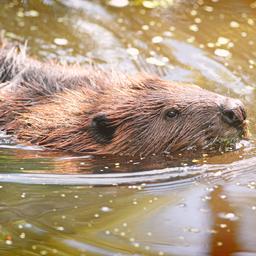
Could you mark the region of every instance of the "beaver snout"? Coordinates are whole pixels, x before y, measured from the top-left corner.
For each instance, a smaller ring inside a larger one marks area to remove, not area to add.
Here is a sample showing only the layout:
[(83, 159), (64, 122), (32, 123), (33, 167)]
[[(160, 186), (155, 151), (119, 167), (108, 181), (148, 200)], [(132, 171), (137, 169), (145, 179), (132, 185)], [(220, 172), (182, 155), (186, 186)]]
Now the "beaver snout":
[(223, 104), (221, 104), (220, 109), (222, 115), (222, 119), (223, 121), (231, 126), (238, 128), (239, 128), (243, 125), (245, 120), (246, 120), (246, 112), (242, 102), (241, 101), (236, 99), (233, 99), (227, 98)]

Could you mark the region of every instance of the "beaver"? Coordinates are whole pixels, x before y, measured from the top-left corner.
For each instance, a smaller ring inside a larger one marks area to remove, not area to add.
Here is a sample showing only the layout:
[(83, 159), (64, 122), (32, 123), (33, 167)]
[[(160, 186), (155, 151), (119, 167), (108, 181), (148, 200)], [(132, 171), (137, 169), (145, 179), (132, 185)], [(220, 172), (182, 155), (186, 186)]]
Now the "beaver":
[(172, 154), (191, 149), (203, 149), (224, 141), (232, 141), (241, 139), (246, 133), (246, 111), (240, 100), (229, 98), (201, 88), (196, 85), (171, 81), (166, 81), (155, 75), (141, 73), (135, 76), (130, 76), (114, 70), (104, 70), (96, 66), (62, 65), (55, 63), (44, 63), (26, 56), (26, 46), (3, 44), (0, 50), (0, 128), (8, 134), (13, 134), (18, 143), (37, 145), (50, 149), (98, 155), (115, 155), (144, 156), (163, 153)]

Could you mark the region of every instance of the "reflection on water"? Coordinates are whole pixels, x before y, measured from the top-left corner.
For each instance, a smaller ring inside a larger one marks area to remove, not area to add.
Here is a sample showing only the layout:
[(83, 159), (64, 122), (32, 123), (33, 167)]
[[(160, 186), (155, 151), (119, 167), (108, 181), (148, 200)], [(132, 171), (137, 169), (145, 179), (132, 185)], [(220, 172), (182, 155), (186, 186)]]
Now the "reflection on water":
[[(254, 193), (246, 184), (235, 185), (231, 183), (209, 186), (199, 183), (189, 183), (177, 186), (135, 186), (122, 187), (118, 186), (111, 187), (73, 186), (21, 185), (4, 183), (1, 188), (1, 210), (0, 214), (1, 236), (1, 249), (3, 253), (14, 255), (28, 255), (28, 251), (39, 254), (62, 255), (113, 255), (117, 252), (121, 255), (128, 255), (135, 252), (140, 255), (205, 255), (209, 253), (213, 255), (230, 255), (223, 253), (240, 251), (255, 250), (254, 235), (255, 206)], [(23, 254), (19, 253), (23, 247)]]
[(144, 71), (157, 74), (167, 79), (191, 82), (221, 94), (240, 98), (247, 106), (252, 137), (251, 143), (241, 143), (235, 151), (207, 155), (200, 152), (192, 158), (184, 155), (178, 157), (170, 156), (163, 158), (136, 159), (107, 157), (75, 156), (12, 144), (9, 138), (1, 136), (0, 157), (0, 255), (183, 255), (256, 255), (255, 227), (256, 202), (255, 157), (255, 89), (256, 47), (255, 43), (256, 5), (254, 0), (228, 1), (214, 0), (182, 1), (178, 0), (168, 1), (168, 7), (153, 8), (151, 1), (92, 1), (87, 0), (7, 1), (0, 2), (0, 29), (4, 29), (8, 38), (21, 41), (28, 40), (30, 54), (38, 59), (82, 64), (95, 63), (104, 67), (120, 69), (129, 73)]

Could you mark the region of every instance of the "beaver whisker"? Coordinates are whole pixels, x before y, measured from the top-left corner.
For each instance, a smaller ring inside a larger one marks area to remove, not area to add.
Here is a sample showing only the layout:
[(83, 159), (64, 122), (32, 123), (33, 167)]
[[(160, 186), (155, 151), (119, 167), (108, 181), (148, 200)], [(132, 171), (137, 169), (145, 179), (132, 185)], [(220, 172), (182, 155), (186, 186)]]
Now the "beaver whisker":
[(208, 141), (209, 142), (205, 144), (202, 148), (204, 150), (215, 144), (218, 140), (219, 138), (218, 134), (216, 137)]

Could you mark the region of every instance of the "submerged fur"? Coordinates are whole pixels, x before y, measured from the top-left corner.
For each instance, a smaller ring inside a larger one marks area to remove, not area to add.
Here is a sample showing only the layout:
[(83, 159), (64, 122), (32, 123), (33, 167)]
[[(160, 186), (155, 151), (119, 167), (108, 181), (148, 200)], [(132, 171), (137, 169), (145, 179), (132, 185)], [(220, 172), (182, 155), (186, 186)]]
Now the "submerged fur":
[[(140, 155), (159, 154), (165, 152), (172, 153), (191, 148), (203, 148), (221, 138), (239, 137), (244, 131), (244, 127), (233, 127), (223, 121), (219, 110), (221, 104), (233, 100), (205, 90), (193, 85), (166, 81), (157, 77), (144, 74), (132, 77), (113, 71), (104, 71), (96, 67), (62, 66), (52, 63), (44, 64), (27, 57), (25, 47), (16, 47), (6, 45), (0, 51), (0, 125), (7, 133), (14, 134), (19, 142), (39, 145), (54, 149), (71, 151), (81, 153), (104, 154)], [(244, 119), (244, 114), (241, 110), (237, 115)]]

